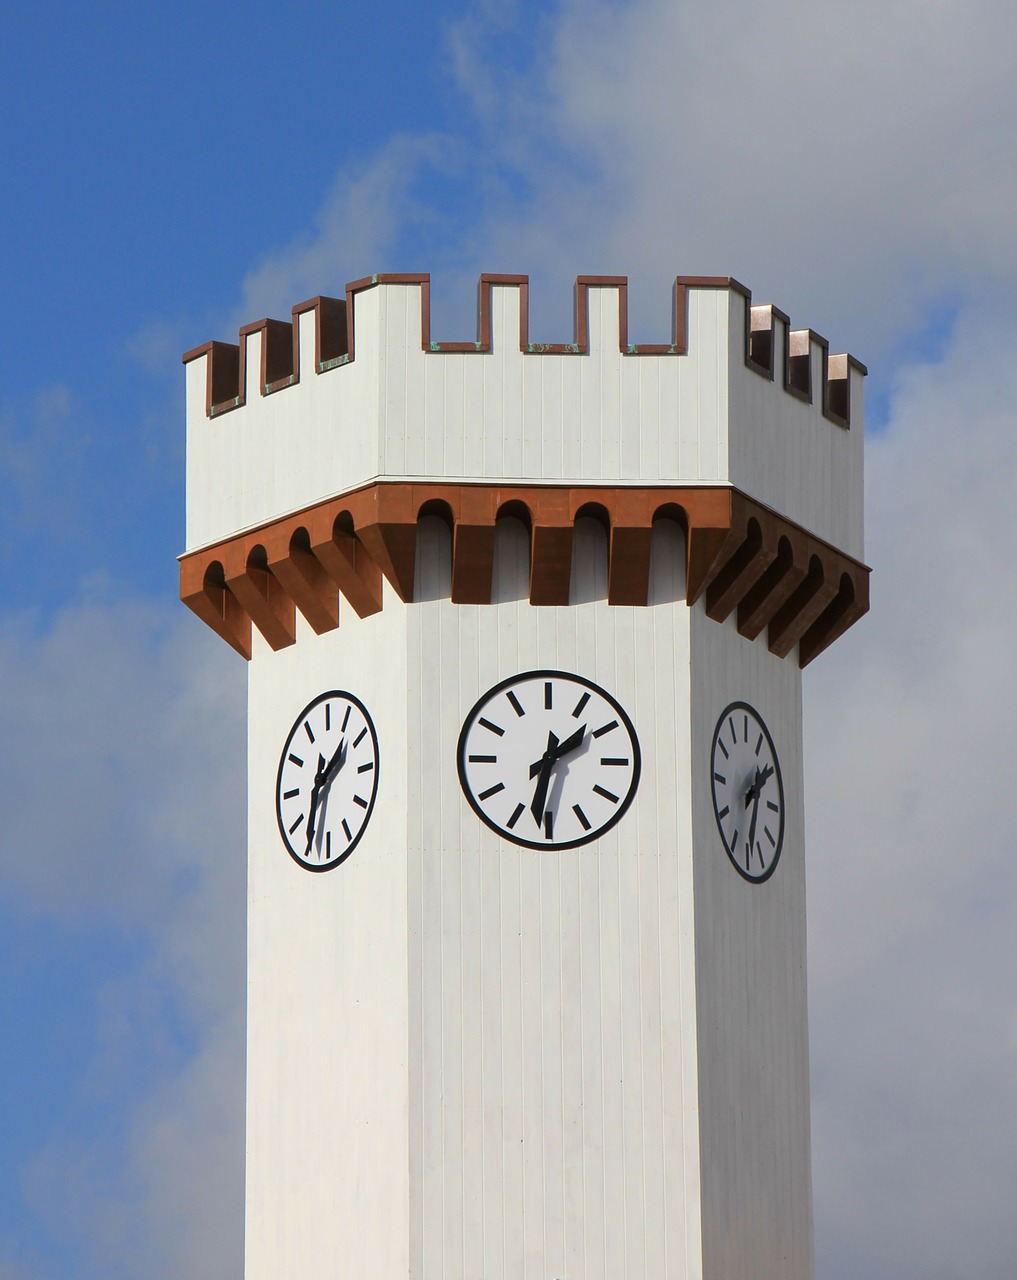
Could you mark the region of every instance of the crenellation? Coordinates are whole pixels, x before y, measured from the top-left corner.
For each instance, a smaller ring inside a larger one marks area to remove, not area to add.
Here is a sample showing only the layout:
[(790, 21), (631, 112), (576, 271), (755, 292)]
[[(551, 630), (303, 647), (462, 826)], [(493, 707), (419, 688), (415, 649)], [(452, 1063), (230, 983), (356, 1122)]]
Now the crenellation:
[[(652, 519), (629, 520), (622, 512), (627, 492), (638, 505), (648, 488), (736, 494), (767, 515), (765, 540), (728, 518), (690, 539), (687, 573), (691, 604), (707, 587), (706, 612), (719, 621), (735, 608), (748, 636), (767, 630), (771, 651), (809, 660), (867, 608), (867, 580), (862, 559), (862, 365), (850, 355), (830, 355), (827, 341), (809, 328), (795, 329), (776, 306), (752, 304), (750, 291), (728, 277), (676, 277), (671, 343), (629, 344), (626, 277), (583, 276), (575, 282), (573, 343), (531, 344), (526, 276), (481, 275), (474, 342), (432, 342), (428, 276), (372, 276), (350, 283), (342, 299), (319, 296), (294, 306), (291, 323), (267, 318), (243, 327), (238, 345), (212, 341), (187, 353), (188, 511), (185, 599), (236, 648), (248, 653), (251, 620), (273, 646), (291, 643), (294, 605), (314, 629), (335, 626), (329, 591), (352, 592), (359, 611), (379, 608), (382, 575), (405, 600), (417, 513), (365, 514), (363, 493), (390, 504), (405, 486), (452, 485), (459, 496), (454, 512), (455, 596), (469, 603), (484, 594), (490, 571), (483, 563), (495, 523), (485, 493), (540, 490), (545, 495), (531, 525), (534, 605), (557, 603), (566, 589), (573, 525), (555, 509), (555, 494), (611, 488), (611, 604), (645, 600), (645, 557)], [(307, 527), (307, 546), (273, 541), (300, 513), (329, 511), (348, 499), (357, 518), (348, 529)]]

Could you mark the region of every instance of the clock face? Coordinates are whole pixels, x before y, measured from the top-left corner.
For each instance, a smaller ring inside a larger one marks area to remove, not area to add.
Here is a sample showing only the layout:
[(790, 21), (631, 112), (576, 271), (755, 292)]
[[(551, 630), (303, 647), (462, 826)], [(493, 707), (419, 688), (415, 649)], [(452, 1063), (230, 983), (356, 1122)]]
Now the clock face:
[(783, 842), (785, 811), (783, 786), (779, 760), (770, 734), (760, 715), (746, 702), (734, 702), (723, 711), (715, 729), (711, 754), (712, 796), (717, 825), (728, 856), (741, 875), (750, 881), (763, 882), (773, 874), (780, 856)]
[(312, 871), (330, 870), (346, 859), (357, 845), (369, 822), (377, 793), (379, 764), (377, 735), (369, 713), (359, 699), (344, 691), (329, 691), (316, 698), (298, 716), (283, 747), (277, 776), (276, 805), (280, 834), (289, 853), (301, 866)]
[(505, 839), (526, 847), (551, 850), (572, 848), (597, 839), (618, 822), (635, 796), (640, 774), (640, 753), (636, 733), (626, 712), (609, 693), (580, 676), (560, 671), (532, 671), (506, 679), (484, 694), (465, 720), (458, 743), (458, 768), (461, 785), (470, 805), (483, 822)]

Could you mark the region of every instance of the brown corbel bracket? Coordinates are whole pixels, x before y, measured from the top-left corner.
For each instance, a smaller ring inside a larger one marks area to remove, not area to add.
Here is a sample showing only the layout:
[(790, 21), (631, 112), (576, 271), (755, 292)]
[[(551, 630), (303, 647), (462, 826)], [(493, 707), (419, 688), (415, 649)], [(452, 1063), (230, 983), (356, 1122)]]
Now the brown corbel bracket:
[(796, 651), (803, 667), (868, 610), (869, 568), (737, 490), (722, 486), (527, 486), (380, 481), (181, 557), (181, 600), (245, 658), (250, 658), (252, 622), (274, 650), (294, 643), (298, 610), (318, 635), (339, 625), (339, 592), (362, 618), (381, 610), (383, 576), (404, 603), (413, 602), (417, 521), (434, 514), (446, 522), (452, 533), (451, 598), (454, 604), (490, 603), (497, 519), (511, 515), (522, 520), (530, 534), (530, 604), (540, 606), (569, 604), (574, 522), (588, 515), (598, 519), (608, 531), (608, 604), (640, 607), (647, 605), (653, 524), (666, 518), (679, 522), (686, 536), (686, 601), (691, 605), (703, 596), (706, 615), (720, 623), (736, 611), (738, 632), (752, 641), (766, 629), (768, 648), (782, 658)]

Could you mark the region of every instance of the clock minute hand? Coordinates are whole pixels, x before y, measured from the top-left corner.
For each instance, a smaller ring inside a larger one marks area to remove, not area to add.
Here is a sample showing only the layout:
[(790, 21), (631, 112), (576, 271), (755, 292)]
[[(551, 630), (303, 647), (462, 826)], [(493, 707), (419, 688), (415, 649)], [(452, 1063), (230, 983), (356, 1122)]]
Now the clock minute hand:
[(306, 831), (307, 842), (305, 852), (305, 856), (309, 854), (313, 840), (315, 821), (319, 799), (327, 774), (325, 757), (319, 754), (318, 765), (310, 798), (309, 813)]
[(553, 732), (549, 731), (547, 748), (540, 760), (530, 766), (530, 777), (538, 777), (531, 805), (531, 812), (538, 827), (542, 827), (546, 799), (552, 771), (558, 757), (559, 740)]

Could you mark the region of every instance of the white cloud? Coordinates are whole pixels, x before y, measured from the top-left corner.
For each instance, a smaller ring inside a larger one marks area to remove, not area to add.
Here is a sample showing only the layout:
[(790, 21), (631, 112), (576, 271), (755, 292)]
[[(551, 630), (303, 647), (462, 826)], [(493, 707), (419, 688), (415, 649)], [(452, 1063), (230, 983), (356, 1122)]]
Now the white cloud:
[(1017, 1180), (1017, 1006), (1012, 979), (1017, 921), (1017, 808), (1009, 802), (1017, 692), (1012, 655), (1017, 613), (1009, 555), (1017, 537), (1017, 432), (1014, 428), (1017, 376), (1012, 357), (1017, 328), (1005, 310), (962, 311), (944, 362), (901, 371), (886, 433), (868, 441), (869, 554), (874, 567), (872, 613), (807, 672), (810, 987), (812, 1016), (817, 1239), (829, 1280), (872, 1274), (927, 1280), (965, 1275), (994, 1280), (1012, 1276), (1017, 1242), (1009, 1192)]
[[(95, 1118), (37, 1152), (26, 1172), (28, 1198), (54, 1238), (70, 1239), (100, 1274), (150, 1280), (186, 1275), (206, 1280), (237, 1274), (242, 1236), (244, 935), (243, 664), (179, 607), (95, 594), (64, 610), (47, 626), (32, 618), (1, 619), (0, 768), (5, 779), (5, 810), (0, 859), (0, 890), (26, 914), (57, 918), (64, 927), (92, 932), (98, 949), (124, 938), (143, 940), (139, 967), (95, 993), (94, 1055), (65, 1063), (66, 1087)], [(122, 1091), (124, 1135), (105, 1133), (103, 1119), (111, 1095)], [(137, 1054), (146, 1055), (145, 1084), (138, 1092)], [(40, 1027), (53, 1012), (39, 1004)]]

